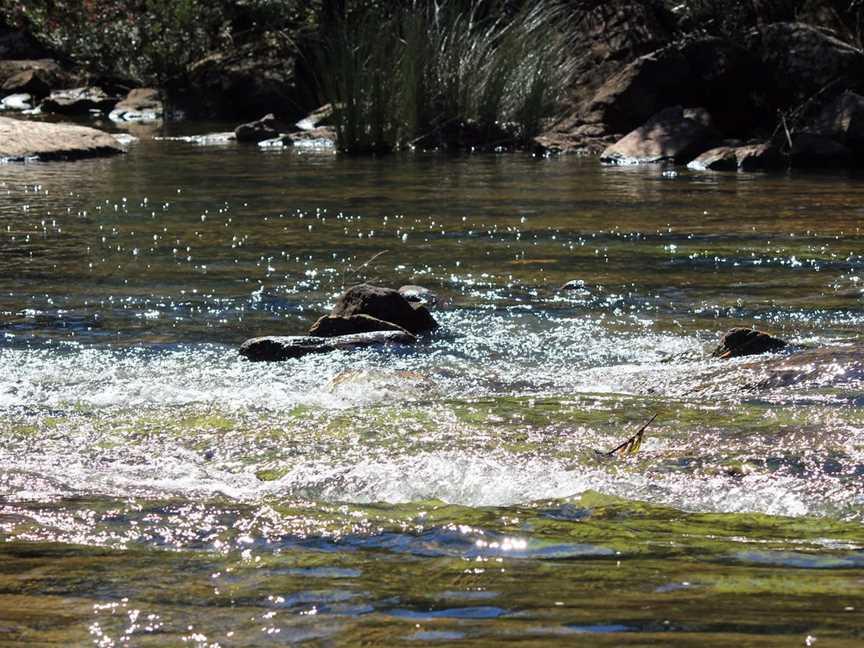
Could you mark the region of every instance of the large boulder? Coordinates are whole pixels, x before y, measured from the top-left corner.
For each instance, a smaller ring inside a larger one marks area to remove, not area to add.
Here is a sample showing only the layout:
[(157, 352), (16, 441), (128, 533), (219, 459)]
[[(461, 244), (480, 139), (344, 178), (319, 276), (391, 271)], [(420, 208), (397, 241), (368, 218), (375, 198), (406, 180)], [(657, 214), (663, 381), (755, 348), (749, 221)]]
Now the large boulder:
[(338, 350), (350, 350), (368, 347), (411, 344), (416, 341), (416, 337), (408, 333), (397, 331), (380, 331), (329, 338), (301, 336), (272, 336), (253, 338), (243, 342), (238, 353), (251, 361), (279, 361), (301, 357), (312, 354), (326, 353)]
[(831, 83), (854, 85), (864, 80), (864, 55), (859, 49), (807, 24), (791, 22), (780, 22), (766, 25), (753, 35), (749, 44), (750, 48), (761, 53), (761, 57), (770, 72), (772, 89), (776, 94), (776, 100), (779, 106), (793, 105), (808, 100)]
[(413, 306), (396, 290), (365, 284), (361, 284), (350, 288), (340, 296), (331, 312), (331, 316), (340, 317), (350, 317), (356, 315), (365, 315), (394, 324), (414, 334), (430, 331), (438, 328), (438, 324), (426, 308), (421, 305)]
[(156, 121), (163, 116), (164, 109), (159, 91), (152, 88), (136, 88), (129, 91), (126, 97), (115, 105), (108, 117), (113, 121)]
[(614, 144), (606, 148), (601, 155), (601, 162), (608, 164), (636, 164), (670, 162), (682, 163), (693, 159), (717, 135), (710, 124), (710, 117), (703, 109), (684, 109), (679, 106), (666, 109), (655, 115), (645, 123)]
[(785, 341), (755, 329), (743, 328), (734, 328), (727, 332), (722, 338), (720, 343), (711, 354), (714, 357), (722, 359), (767, 353), (780, 350), (788, 345)]
[(653, 110), (632, 122), (616, 128), (603, 123), (603, 116), (588, 108), (601, 86), (639, 57), (661, 48), (671, 41), (673, 30), (672, 16), (658, 3), (649, 3), (633, 0), (591, 0), (587, 2), (569, 3), (568, 10), (569, 30), (576, 35), (572, 55), (573, 73), (572, 82), (565, 91), (568, 108), (565, 115), (537, 140), (538, 147), (545, 151), (578, 151), (600, 152), (604, 146), (598, 140), (611, 133), (626, 133), (658, 110)]
[(666, 106), (679, 104), (704, 107), (712, 116), (715, 128), (730, 135), (739, 134), (773, 118), (774, 112), (769, 108), (765, 86), (767, 75), (757, 56), (740, 45), (718, 37), (702, 36), (669, 44), (625, 61), (599, 77), (602, 83), (593, 85), (593, 94), (575, 107), (576, 114), (542, 136), (539, 143), (547, 148), (553, 148), (560, 141), (566, 142), (565, 133), (571, 140), (593, 143), (610, 134), (630, 131)]
[(99, 87), (81, 87), (72, 89), (53, 91), (40, 105), (42, 112), (66, 115), (86, 115), (93, 111), (108, 112), (118, 101), (116, 97), (111, 97)]
[(0, 158), (19, 160), (31, 158), (46, 159), (73, 159), (109, 155), (122, 153), (123, 149), (111, 135), (97, 129), (74, 125), (25, 121), (0, 117)]

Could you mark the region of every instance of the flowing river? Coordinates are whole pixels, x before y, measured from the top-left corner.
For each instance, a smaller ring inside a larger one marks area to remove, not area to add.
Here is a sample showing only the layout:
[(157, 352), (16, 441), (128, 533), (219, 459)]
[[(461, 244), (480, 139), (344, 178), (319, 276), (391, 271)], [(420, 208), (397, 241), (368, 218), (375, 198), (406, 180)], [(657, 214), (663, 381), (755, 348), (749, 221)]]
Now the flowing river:
[[(653, 168), (601, 168), (595, 159), (517, 155), (346, 157), (325, 153), (143, 140), (121, 158), (80, 162), (0, 165), (0, 646), (360, 646), (489, 645), (538, 646), (861, 646), (864, 628), (864, 181), (849, 174), (774, 175), (675, 173)], [(393, 287), (417, 283), (437, 292), (440, 330), (413, 348), (337, 352), (273, 364), (247, 362), (236, 354), (241, 341), (260, 334), (302, 335), (347, 286), (364, 281)], [(724, 331), (741, 325), (760, 327), (792, 343), (775, 356), (719, 360), (708, 357)], [(612, 458), (594, 452), (613, 448), (656, 413), (637, 455)]]

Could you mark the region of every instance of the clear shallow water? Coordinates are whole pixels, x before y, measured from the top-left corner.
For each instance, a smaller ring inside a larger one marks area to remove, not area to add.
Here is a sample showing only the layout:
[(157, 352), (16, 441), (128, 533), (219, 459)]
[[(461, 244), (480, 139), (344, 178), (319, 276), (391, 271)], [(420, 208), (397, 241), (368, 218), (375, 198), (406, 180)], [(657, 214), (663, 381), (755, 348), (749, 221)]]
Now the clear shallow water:
[[(864, 584), (864, 361), (861, 349), (864, 186), (857, 177), (700, 174), (601, 168), (594, 161), (513, 156), (353, 158), (144, 140), (120, 160), (0, 166), (0, 533), (0, 644), (119, 645), (456, 645), (509, 641), (522, 645), (657, 645), (775, 645), (860, 643)], [(235, 354), (241, 340), (259, 334), (302, 334), (344, 287), (363, 280), (395, 286), (417, 282), (438, 292), (441, 331), (413, 349), (332, 354), (272, 365), (246, 363)], [(723, 330), (755, 324), (791, 340), (794, 350), (766, 360), (713, 361), (705, 357)], [(604, 461), (593, 450), (614, 447), (654, 413), (658, 413), (637, 457)], [(558, 288), (571, 279), (585, 282), (578, 291)]]

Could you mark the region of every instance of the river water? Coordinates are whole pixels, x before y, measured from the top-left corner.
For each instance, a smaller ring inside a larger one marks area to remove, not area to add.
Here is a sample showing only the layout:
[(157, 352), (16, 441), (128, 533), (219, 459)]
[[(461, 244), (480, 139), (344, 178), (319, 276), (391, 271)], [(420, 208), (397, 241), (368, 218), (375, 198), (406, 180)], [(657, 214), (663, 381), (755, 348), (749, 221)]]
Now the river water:
[[(263, 152), (249, 147), (143, 140), (118, 159), (0, 167), (0, 645), (197, 646), (499, 645), (860, 646), (864, 636), (864, 359), (859, 342), (864, 326), (864, 182), (847, 174), (776, 175), (667, 173), (658, 168), (601, 168), (595, 159), (424, 155), (354, 158), (313, 151)], [(412, 348), (342, 352), (273, 364), (247, 362), (236, 354), (240, 342), (258, 334), (302, 334), (344, 288), (362, 280), (393, 287), (417, 283), (437, 292), (439, 331)], [(723, 330), (755, 325), (787, 339), (793, 348), (771, 358), (722, 361), (707, 357)], [(656, 413), (638, 454), (608, 459), (595, 453), (615, 446)]]

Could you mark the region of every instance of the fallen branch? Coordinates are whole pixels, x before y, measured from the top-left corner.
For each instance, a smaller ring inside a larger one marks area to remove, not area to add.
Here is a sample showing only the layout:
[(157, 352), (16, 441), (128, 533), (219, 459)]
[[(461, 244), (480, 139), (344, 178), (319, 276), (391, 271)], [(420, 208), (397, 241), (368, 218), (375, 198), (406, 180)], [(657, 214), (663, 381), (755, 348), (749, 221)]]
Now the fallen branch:
[(607, 452), (595, 451), (598, 455), (607, 456), (614, 456), (617, 452), (621, 455), (633, 455), (637, 453), (641, 446), (644, 433), (648, 426), (657, 418), (656, 412), (646, 423), (642, 425), (636, 433), (619, 445), (613, 449)]

